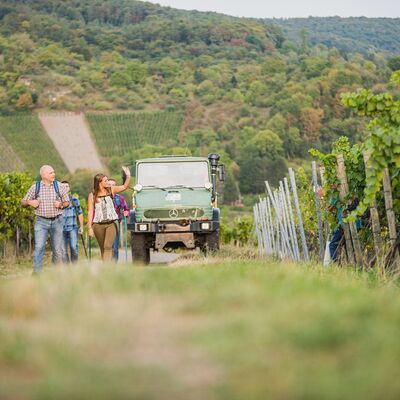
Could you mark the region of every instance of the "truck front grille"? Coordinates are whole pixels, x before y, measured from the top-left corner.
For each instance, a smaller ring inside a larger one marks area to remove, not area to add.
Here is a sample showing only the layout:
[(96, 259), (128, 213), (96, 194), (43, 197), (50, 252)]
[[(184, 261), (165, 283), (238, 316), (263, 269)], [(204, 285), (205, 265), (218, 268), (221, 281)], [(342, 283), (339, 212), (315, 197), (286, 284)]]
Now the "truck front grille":
[(146, 210), (144, 213), (144, 217), (148, 219), (169, 219), (173, 220), (180, 219), (194, 219), (202, 217), (204, 214), (204, 210), (201, 208), (184, 208), (180, 209), (156, 209)]

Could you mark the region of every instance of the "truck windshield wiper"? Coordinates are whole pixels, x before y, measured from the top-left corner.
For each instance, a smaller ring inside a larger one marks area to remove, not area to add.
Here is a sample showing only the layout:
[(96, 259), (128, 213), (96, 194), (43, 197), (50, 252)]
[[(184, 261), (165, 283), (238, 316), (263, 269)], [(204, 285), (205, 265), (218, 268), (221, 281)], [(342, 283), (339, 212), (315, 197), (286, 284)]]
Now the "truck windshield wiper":
[(190, 190), (194, 190), (193, 187), (191, 187), (184, 185), (173, 185), (169, 186), (163, 188), (165, 189), (181, 188), (185, 188)]
[(147, 186), (143, 186), (143, 188), (153, 188), (160, 189), (164, 191), (166, 191), (166, 190), (165, 188), (154, 185), (145, 185)]

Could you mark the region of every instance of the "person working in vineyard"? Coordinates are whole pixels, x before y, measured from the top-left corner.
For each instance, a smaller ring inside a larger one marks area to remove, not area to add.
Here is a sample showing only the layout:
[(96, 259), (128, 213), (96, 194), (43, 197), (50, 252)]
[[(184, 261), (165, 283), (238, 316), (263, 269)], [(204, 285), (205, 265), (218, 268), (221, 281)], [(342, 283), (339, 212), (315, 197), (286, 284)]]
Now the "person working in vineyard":
[[(356, 209), (359, 203), (359, 201), (356, 197), (344, 211), (339, 201), (339, 200), (334, 201), (332, 197), (329, 201), (329, 212), (336, 212), (337, 224), (333, 232), (331, 239), (329, 243), (329, 248), (330, 256), (333, 262), (338, 262), (338, 251), (339, 245), (342, 239), (344, 234), (343, 227), (343, 223), (344, 213), (350, 212)], [(361, 220), (357, 218), (356, 223), (357, 230), (361, 228)]]
[[(113, 260), (118, 261), (119, 253), (120, 236), (121, 224), (121, 220), (123, 215), (126, 219), (130, 215), (130, 211), (127, 203), (123, 195), (117, 193), (113, 197), (114, 205), (118, 218), (118, 228), (116, 237), (112, 247), (112, 256)], [(110, 187), (116, 186), (116, 182), (113, 178), (108, 180)]]
[(33, 207), (36, 215), (36, 219), (34, 231), (35, 235), (35, 246), (33, 258), (33, 274), (37, 274), (43, 271), (43, 261), (46, 242), (49, 235), (51, 240), (53, 256), (52, 261), (57, 264), (62, 261), (63, 247), (63, 209), (69, 206), (69, 200), (66, 188), (59, 184), (55, 179), (55, 171), (50, 165), (43, 165), (40, 169), (41, 180), (32, 185), (21, 202), (22, 207)]
[(115, 210), (113, 198), (116, 194), (124, 191), (129, 187), (130, 177), (130, 171), (128, 167), (122, 167), (125, 175), (126, 179), (123, 185), (111, 187), (109, 182), (107, 176), (101, 173), (95, 175), (93, 191), (89, 194), (88, 201), (88, 221), (89, 237), (96, 237), (100, 248), (103, 261), (111, 261), (112, 257), (112, 246), (115, 240), (117, 233), (118, 216)]

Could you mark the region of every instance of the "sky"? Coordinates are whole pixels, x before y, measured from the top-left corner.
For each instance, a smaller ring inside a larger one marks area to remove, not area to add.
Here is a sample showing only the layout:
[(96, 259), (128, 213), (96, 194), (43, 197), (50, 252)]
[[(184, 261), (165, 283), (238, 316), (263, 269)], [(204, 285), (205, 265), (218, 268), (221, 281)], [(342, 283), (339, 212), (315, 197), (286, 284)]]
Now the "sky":
[(309, 16), (339, 16), (344, 17), (355, 16), (378, 17), (400, 17), (400, 0), (381, 0), (377, 1), (359, 0), (250, 0), (149, 0), (153, 3), (180, 9), (206, 11), (213, 11), (239, 17), (272, 18), (308, 17)]

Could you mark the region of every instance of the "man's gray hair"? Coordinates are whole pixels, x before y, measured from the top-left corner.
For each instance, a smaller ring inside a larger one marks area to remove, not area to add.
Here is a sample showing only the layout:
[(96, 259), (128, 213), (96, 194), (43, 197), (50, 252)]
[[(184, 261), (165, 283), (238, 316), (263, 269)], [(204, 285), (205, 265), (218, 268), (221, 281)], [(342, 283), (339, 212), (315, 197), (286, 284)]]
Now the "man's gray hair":
[(52, 169), (54, 168), (49, 165), (43, 165), (43, 167), (42, 165), (40, 169), (39, 173), (40, 171), (40, 176), (43, 177), (43, 174), (47, 171), (45, 170)]

